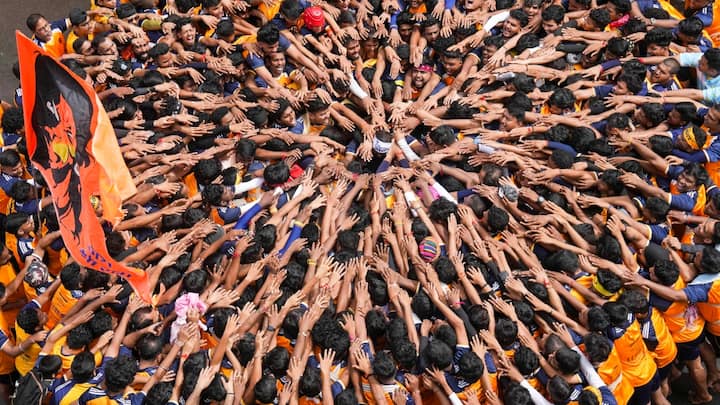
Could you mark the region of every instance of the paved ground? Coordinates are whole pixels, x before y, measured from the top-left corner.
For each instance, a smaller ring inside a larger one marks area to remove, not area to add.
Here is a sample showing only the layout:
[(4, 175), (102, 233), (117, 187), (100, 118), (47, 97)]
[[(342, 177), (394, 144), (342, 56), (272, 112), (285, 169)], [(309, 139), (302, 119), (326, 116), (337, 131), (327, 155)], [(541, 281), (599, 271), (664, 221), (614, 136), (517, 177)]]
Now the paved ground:
[[(11, 71), (12, 65), (16, 60), (16, 51), (14, 37), (15, 30), (19, 29), (28, 34), (24, 21), (27, 15), (36, 12), (43, 14), (50, 20), (58, 19), (66, 16), (71, 7), (89, 7), (89, 0), (0, 0), (0, 38), (4, 38), (0, 43), (0, 99), (7, 100), (12, 100), (13, 95), (17, 82)], [(683, 405), (688, 404), (687, 400), (688, 380), (684, 378), (678, 381), (673, 387), (674, 394), (668, 398), (672, 404)], [(716, 394), (712, 405), (720, 405), (720, 395)]]
[(69, 10), (73, 7), (89, 7), (90, 0), (0, 0), (0, 48), (0, 99), (11, 101), (17, 84), (16, 80), (12, 73), (12, 65), (16, 61), (15, 30), (19, 29), (27, 35), (29, 33), (25, 25), (25, 20), (28, 15), (35, 12), (41, 13), (50, 20), (59, 19), (67, 16)]

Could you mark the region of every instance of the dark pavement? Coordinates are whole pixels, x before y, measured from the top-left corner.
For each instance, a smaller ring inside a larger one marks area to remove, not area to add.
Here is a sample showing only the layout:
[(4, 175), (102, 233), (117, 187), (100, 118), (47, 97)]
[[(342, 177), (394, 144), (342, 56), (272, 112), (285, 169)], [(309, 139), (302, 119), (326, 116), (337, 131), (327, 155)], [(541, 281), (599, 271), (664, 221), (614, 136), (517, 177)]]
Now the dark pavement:
[(17, 81), (12, 73), (12, 66), (16, 59), (15, 30), (20, 29), (26, 36), (30, 34), (25, 25), (25, 20), (28, 15), (35, 12), (43, 14), (50, 21), (66, 17), (70, 9), (74, 7), (89, 7), (90, 0), (0, 0), (0, 39), (0, 86), (0, 100), (12, 101), (14, 91), (17, 85)]

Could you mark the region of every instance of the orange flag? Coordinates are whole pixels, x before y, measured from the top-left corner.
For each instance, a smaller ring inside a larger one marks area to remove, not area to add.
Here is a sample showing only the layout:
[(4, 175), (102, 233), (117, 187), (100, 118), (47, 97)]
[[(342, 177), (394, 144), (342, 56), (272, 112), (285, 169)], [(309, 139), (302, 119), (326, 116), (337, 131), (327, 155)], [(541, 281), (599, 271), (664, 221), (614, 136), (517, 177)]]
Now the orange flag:
[(114, 224), (121, 219), (120, 203), (137, 191), (122, 157), (114, 132), (103, 106), (92, 87), (18, 31), (16, 32), (23, 98), (28, 154), (35, 167), (40, 171), (48, 185), (57, 211), (61, 234), (66, 247), (74, 259), (82, 266), (125, 278), (142, 298), (149, 302), (150, 294), (147, 276), (144, 271), (126, 266), (112, 259), (106, 249), (104, 232), (91, 204), (91, 196), (101, 196), (105, 218)]

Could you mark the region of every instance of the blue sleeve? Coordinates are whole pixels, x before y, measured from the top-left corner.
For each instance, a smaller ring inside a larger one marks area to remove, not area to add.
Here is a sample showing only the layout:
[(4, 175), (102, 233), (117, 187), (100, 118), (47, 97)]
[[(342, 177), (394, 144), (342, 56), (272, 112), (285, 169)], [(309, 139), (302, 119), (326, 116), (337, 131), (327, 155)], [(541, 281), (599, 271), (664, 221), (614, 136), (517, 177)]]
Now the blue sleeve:
[(292, 45), (286, 37), (282, 34), (281, 34), (279, 38), (279, 48), (278, 46), (279, 51), (285, 51), (292, 46)]
[(698, 163), (703, 163), (707, 161), (707, 157), (704, 151), (699, 151), (692, 153), (688, 153), (678, 149), (673, 149), (672, 154), (686, 161)]
[(25, 214), (31, 215), (37, 212), (38, 212), (38, 208), (40, 207), (40, 200), (36, 199), (35, 200), (31, 200), (26, 202), (21, 205), (23, 206), (18, 206), (17, 203), (15, 205), (17, 209), (17, 211), (22, 213)]
[(596, 97), (601, 98), (605, 98), (614, 90), (614, 86), (610, 85), (601, 85), (594, 88)]
[(256, 204), (247, 211), (247, 212), (240, 217), (238, 221), (234, 227), (235, 230), (242, 229), (247, 229), (252, 218), (260, 212), (262, 208), (260, 204)]
[(612, 59), (614, 60), (607, 61), (602, 63), (601, 66), (602, 71), (605, 71), (612, 68), (619, 66), (621, 66), (621, 63), (619, 59)]
[(392, 14), (390, 18), (390, 28), (397, 28), (397, 18), (400, 13), (405, 9), (405, 5), (403, 1), (402, 0), (398, 0), (399, 10)]
[(68, 29), (67, 24), (67, 19), (63, 19), (55, 21), (54, 21), (50, 24), (53, 29), (58, 29), (62, 31), (66, 31)]
[(6, 334), (2, 331), (0, 331), (0, 348), (1, 348), (6, 344), (4, 343), (8, 342), (8, 338)]
[(390, 166), (390, 162), (386, 161), (388, 160), (383, 160), (376, 171), (376, 174), (379, 174), (384, 172), (388, 170)]
[(219, 217), (227, 224), (237, 221), (241, 215), (241, 209), (236, 207), (221, 207), (217, 209)]
[(607, 126), (607, 122), (606, 120), (602, 120), (591, 124), (591, 126), (599, 132), (605, 134), (606, 126)]
[(688, 212), (691, 212), (695, 206), (697, 200), (686, 193), (681, 194), (671, 194), (671, 199), (670, 204), (671, 208), (672, 208)]
[(577, 154), (576, 150), (572, 147), (566, 144), (559, 142), (549, 141), (548, 143), (548, 147), (552, 149), (556, 149), (563, 150), (570, 153), (574, 156), (578, 155)]
[(344, 389), (344, 387), (341, 381), (339, 380), (338, 380), (331, 385), (331, 389), (333, 397), (334, 397), (341, 393)]
[(617, 405), (617, 401), (613, 394), (607, 386), (603, 386), (599, 388), (602, 398), (602, 405)]
[(696, 17), (700, 19), (703, 23), (704, 27), (708, 27), (712, 24), (713, 20), (713, 16), (712, 3), (710, 5), (705, 7), (699, 12), (694, 15), (694, 17)]
[(686, 286), (683, 291), (686, 295), (689, 302), (694, 303), (703, 302), (707, 302), (709, 294), (709, 292), (712, 287), (713, 283), (705, 283), (707, 284), (690, 285)]
[(282, 257), (289, 247), (294, 240), (295, 240), (300, 236), (302, 229), (303, 228), (296, 224), (294, 224), (289, 237), (285, 245), (279, 252), (280, 257)]
[(445, 3), (445, 10), (449, 10), (453, 8), (455, 5), (455, 0), (446, 0)]
[(263, 59), (256, 55), (252, 54), (248, 54), (246, 58), (247, 61), (249, 66), (254, 70), (258, 68), (266, 66), (264, 64), (264, 63)]
[(661, 244), (663, 240), (667, 237), (668, 233), (668, 229), (661, 225), (649, 225), (651, 233), (651, 240), (656, 243)]
[(463, 202), (465, 198), (475, 193), (474, 192), (472, 189), (466, 189), (464, 190), (459, 190), (457, 193), (457, 197), (459, 202)]
[(666, 175), (667, 177), (673, 179), (678, 177), (684, 170), (685, 169), (681, 166), (675, 165), (671, 165), (668, 170), (667, 174)]

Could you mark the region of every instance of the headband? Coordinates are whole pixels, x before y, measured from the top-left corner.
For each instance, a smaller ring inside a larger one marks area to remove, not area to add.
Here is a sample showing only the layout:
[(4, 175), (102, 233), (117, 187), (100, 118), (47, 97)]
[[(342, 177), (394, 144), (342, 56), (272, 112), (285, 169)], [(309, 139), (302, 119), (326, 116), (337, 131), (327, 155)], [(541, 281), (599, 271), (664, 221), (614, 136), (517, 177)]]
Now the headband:
[(432, 66), (426, 64), (422, 64), (416, 68), (417, 70), (427, 72), (432, 72), (433, 70)]
[(695, 150), (700, 149), (697, 143), (697, 142), (693, 129), (693, 127), (688, 127), (682, 131), (682, 136), (685, 141), (691, 148)]
[(605, 289), (601, 284), (597, 276), (593, 277), (593, 281), (592, 285), (595, 290), (604, 297), (607, 298), (612, 297), (614, 294)]
[(391, 146), (391, 142), (386, 142), (382, 141), (377, 138), (374, 138), (373, 143), (373, 149), (377, 152), (381, 154), (385, 154), (389, 151)]

